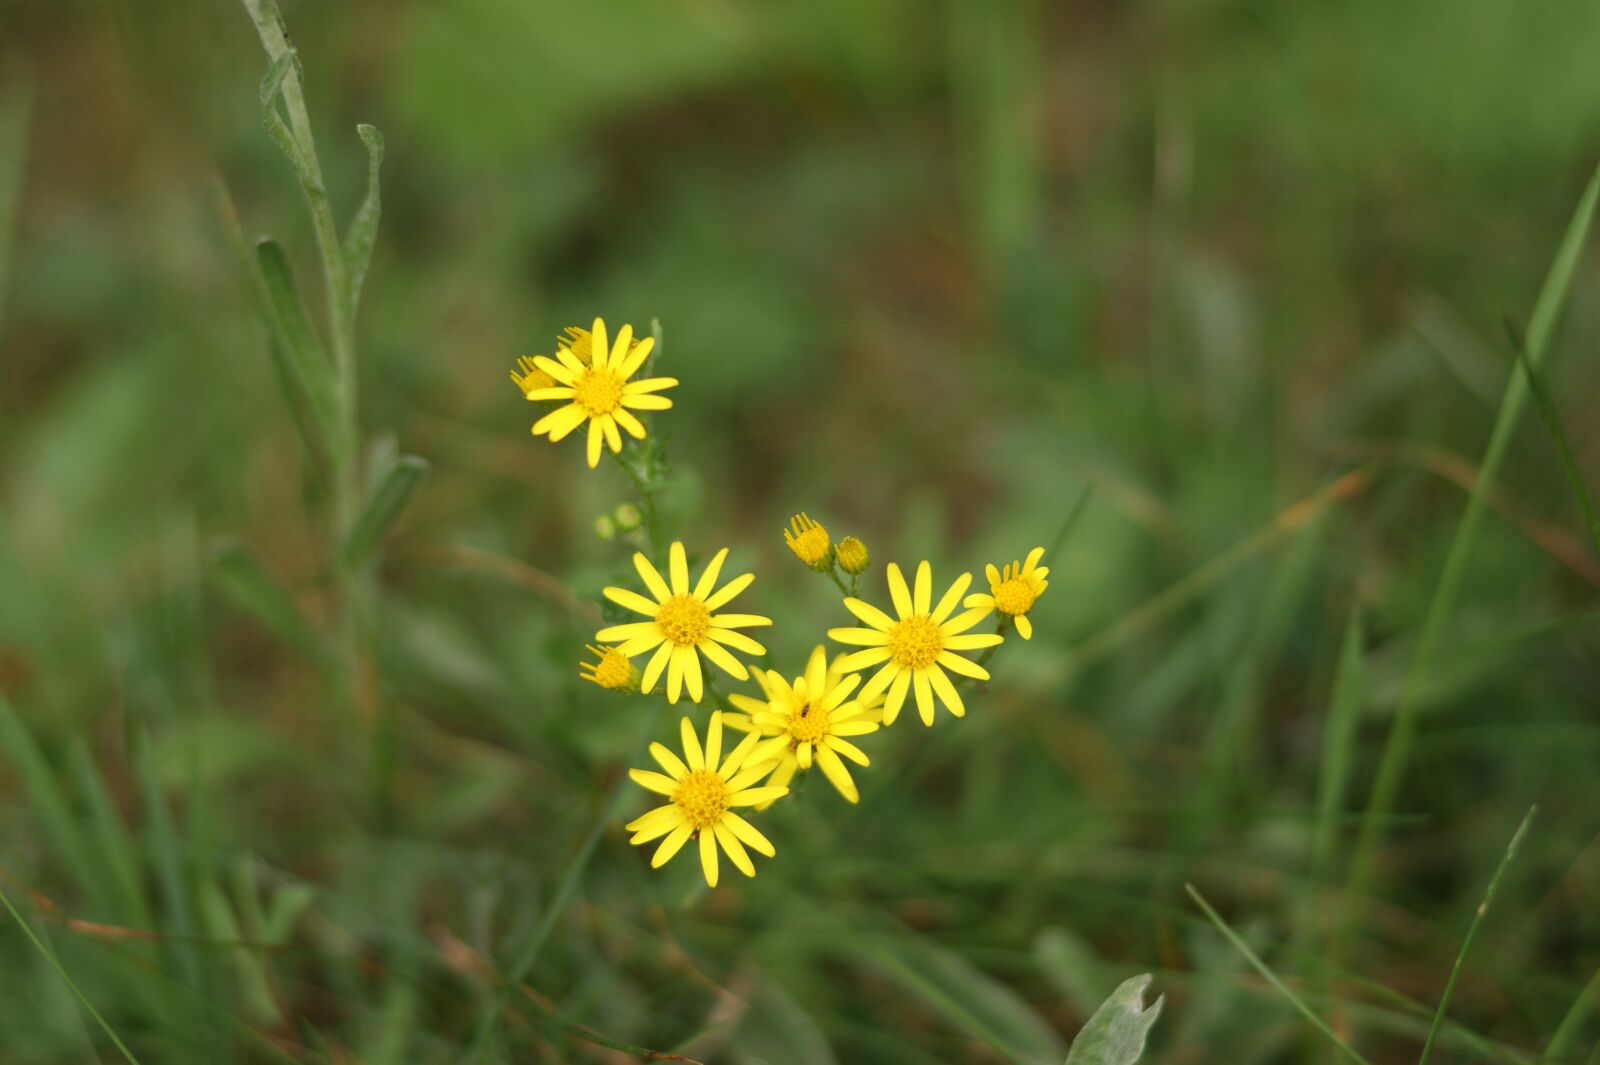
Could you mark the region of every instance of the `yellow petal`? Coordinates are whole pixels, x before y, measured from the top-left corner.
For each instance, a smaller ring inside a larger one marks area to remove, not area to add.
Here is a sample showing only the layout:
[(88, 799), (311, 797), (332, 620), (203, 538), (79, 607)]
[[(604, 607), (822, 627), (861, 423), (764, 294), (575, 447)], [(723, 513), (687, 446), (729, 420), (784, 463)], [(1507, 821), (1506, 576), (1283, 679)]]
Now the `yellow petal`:
[(693, 831), (691, 825), (685, 821), (670, 832), (655, 852), (652, 858), (651, 864), (653, 868), (658, 868), (673, 857), (688, 839)]
[(935, 624), (941, 624), (950, 615), (971, 582), (973, 576), (969, 573), (963, 573), (950, 587), (933, 610), (931, 618)]
[(731, 829), (719, 822), (713, 826), (713, 831), (719, 844), (736, 867), (748, 877), (753, 877), (755, 873), (754, 865), (741, 843)]
[(636, 769), (629, 769), (629, 776), (634, 782), (647, 789), (663, 795), (671, 796), (677, 790), (677, 782), (665, 775), (646, 770)]
[(606, 587), (603, 591), (604, 596), (614, 602), (626, 608), (651, 618), (655, 618), (660, 608), (658, 604), (630, 590), (614, 587)]
[(897, 564), (892, 562), (886, 566), (886, 575), (892, 601), (898, 616), (903, 619), (911, 616), (915, 613), (910, 591)]
[(649, 747), (650, 753), (667, 775), (676, 780), (680, 779), (688, 773), (688, 768), (677, 755), (664, 745), (658, 742), (652, 742)]
[(714, 594), (704, 600), (704, 604), (709, 611), (715, 612), (735, 598), (756, 579), (754, 573), (745, 573), (731, 580)]
[(674, 595), (688, 594), (690, 590), (685, 549), (682, 541), (674, 541), (669, 550), (669, 571), (671, 588)]
[(765, 835), (755, 828), (745, 819), (737, 814), (725, 813), (722, 820), (743, 843), (767, 857), (774, 857), (775, 848)]
[(859, 801), (859, 794), (847, 769), (834, 751), (823, 744), (816, 749), (816, 759), (824, 774), (845, 799), (853, 804)]
[(878, 608), (862, 600), (847, 596), (843, 601), (846, 608), (866, 625), (879, 630), (887, 630), (893, 626), (894, 620)]
[(912, 673), (916, 701), (919, 713), (926, 726), (931, 726), (934, 720), (935, 708), (930, 682), (926, 670), (917, 670)]
[(655, 596), (659, 603), (671, 597), (671, 591), (659, 572), (642, 552), (636, 552), (633, 557), (635, 567), (650, 593)]
[(929, 614), (931, 606), (931, 567), (928, 561), (924, 560), (919, 563), (915, 577), (913, 597), (913, 607), (917, 614)]
[(721, 548), (706, 566), (692, 593), (694, 597), (704, 602), (709, 596), (715, 585), (716, 579), (729, 552), (729, 548)]
[(718, 884), (718, 862), (717, 849), (714, 831), (702, 830), (700, 834), (699, 846), (702, 869), (707, 885), (713, 888)]
[(641, 679), (641, 691), (646, 694), (653, 691), (658, 680), (670, 657), (674, 645), (669, 641), (663, 640), (660, 644), (644, 669)]
[(705, 767), (702, 749), (697, 736), (689, 717), (682, 717), (680, 724), (680, 737), (686, 763), (691, 770), (699, 770)]

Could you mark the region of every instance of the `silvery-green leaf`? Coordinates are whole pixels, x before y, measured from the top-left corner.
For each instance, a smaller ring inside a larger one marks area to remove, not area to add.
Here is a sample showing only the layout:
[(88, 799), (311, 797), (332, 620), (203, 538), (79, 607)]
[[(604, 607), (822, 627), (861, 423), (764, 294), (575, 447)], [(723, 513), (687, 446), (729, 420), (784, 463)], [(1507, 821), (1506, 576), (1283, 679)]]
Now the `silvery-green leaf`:
[(1091, 1017), (1075, 1039), (1066, 1060), (1066, 1065), (1135, 1065), (1143, 1053), (1148, 1033), (1159, 1015), (1164, 999), (1159, 997), (1147, 1007), (1143, 1003), (1144, 992), (1152, 980), (1148, 973), (1128, 979), (1122, 983)]

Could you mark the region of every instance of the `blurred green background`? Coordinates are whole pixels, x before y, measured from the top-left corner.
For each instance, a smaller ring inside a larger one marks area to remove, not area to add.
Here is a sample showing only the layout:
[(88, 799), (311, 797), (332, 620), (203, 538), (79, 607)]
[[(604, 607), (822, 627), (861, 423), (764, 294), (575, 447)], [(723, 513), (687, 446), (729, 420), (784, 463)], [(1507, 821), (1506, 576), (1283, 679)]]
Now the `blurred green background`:
[[(1174, 1063), (1323, 1062), (1333, 1053), (1222, 939), (1183, 893), (1190, 881), (1372, 1062), (1413, 1061), (1485, 883), (1530, 804), (1542, 807), (1467, 960), (1434, 1061), (1536, 1062), (1564, 1024), (1554, 1061), (1593, 1062), (1600, 955), (1600, 563), (1544, 426), (1524, 412), (1417, 705), (1419, 729), (1369, 881), (1348, 891), (1352, 844), (1425, 615), (1514, 364), (1501, 320), (1524, 322), (1600, 147), (1600, 8), (1587, 0), (1350, 0), (1346, 3), (625, 0), (289, 3), (335, 211), (347, 219), (367, 178), (357, 121), (385, 132), (384, 216), (359, 322), (362, 421), (378, 456), (403, 448), (433, 466), (378, 568), (373, 685), (388, 731), (352, 715), (326, 682), (321, 637), (263, 623), (230, 564), (255, 557), (318, 630), (331, 616), (325, 512), (268, 355), (269, 339), (226, 219), (282, 241), (319, 316), (314, 238), (290, 170), (262, 128), (256, 90), (267, 63), (244, 10), (223, 0), (8, 0), (0, 30), (0, 888), (142, 1062), (631, 1061), (591, 1036), (720, 1063), (1058, 1062), (1087, 1014), (1125, 976), (1148, 970), (1168, 1000), (1147, 1060)], [(662, 326), (677, 407), (655, 421), (675, 465), (667, 527), (703, 557), (724, 544), (759, 578), (740, 606), (774, 616), (771, 665), (791, 674), (843, 612), (831, 587), (787, 554), (779, 529), (799, 509), (872, 548), (868, 598), (882, 599), (881, 563), (931, 558), (941, 581), (1052, 542), (1081, 494), (1028, 643), (1009, 641), (966, 718), (872, 735), (857, 808), (816, 785), (764, 817), (779, 856), (707, 893), (688, 859), (653, 873), (620, 828), (648, 803), (631, 785), (605, 804), (660, 709), (576, 679), (593, 620), (569, 604), (626, 574), (626, 549), (593, 536), (594, 517), (631, 498), (625, 477), (528, 435), (531, 409), (505, 377), (514, 360), (595, 317)], [(10, 917), (0, 929), (0, 1057), (9, 1065), (117, 1059), (120, 1054)], [(1600, 270), (1583, 258), (1544, 375), (1582, 471), (1600, 473)], [(497, 1000), (496, 985), (526, 954), (528, 993)], [(373, 758), (392, 772), (386, 804), (367, 785)], [(1359, 615), (1358, 654), (1338, 669), (1347, 626)]]

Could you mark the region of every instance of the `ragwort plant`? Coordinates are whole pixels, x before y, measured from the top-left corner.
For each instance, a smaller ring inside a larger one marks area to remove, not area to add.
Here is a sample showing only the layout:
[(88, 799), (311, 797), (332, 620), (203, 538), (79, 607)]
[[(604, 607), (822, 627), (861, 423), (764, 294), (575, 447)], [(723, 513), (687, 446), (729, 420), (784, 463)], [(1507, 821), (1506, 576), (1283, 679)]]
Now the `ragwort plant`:
[[(667, 800), (626, 824), (635, 846), (657, 842), (650, 864), (659, 868), (694, 840), (706, 885), (717, 886), (721, 853), (748, 877), (756, 873), (750, 850), (772, 859), (777, 847), (739, 809), (756, 816), (787, 796), (794, 777), (816, 767), (848, 802), (860, 801), (848, 763), (868, 769), (871, 757), (853, 741), (893, 725), (912, 700), (924, 725), (932, 727), (939, 704), (958, 719), (967, 713), (959, 684), (991, 679), (985, 664), (1012, 629), (1031, 637), (1027, 614), (1048, 585), (1042, 546), (1002, 570), (987, 566), (988, 592), (965, 597), (973, 574), (961, 573), (934, 602), (931, 564), (922, 559), (910, 583), (893, 561), (885, 569), (892, 615), (857, 596), (870, 556), (864, 541), (848, 536), (836, 548), (825, 526), (801, 511), (782, 535), (798, 561), (834, 582), (844, 608), (861, 624), (827, 629), (826, 637), (855, 650), (831, 658), (819, 642), (791, 683), (780, 671), (751, 667), (739, 657), (764, 658), (768, 649), (744, 631), (772, 626), (772, 617), (727, 610), (756, 580), (749, 571), (724, 581), (721, 574), (731, 549), (721, 547), (692, 579), (686, 544), (674, 539), (662, 556), (657, 497), (670, 472), (648, 419), (674, 404), (660, 393), (680, 383), (670, 376), (633, 380), (658, 348), (658, 334), (635, 341), (633, 325), (623, 324), (613, 340), (604, 319), (596, 318), (589, 329), (571, 325), (556, 340), (554, 355), (522, 356), (510, 376), (527, 400), (546, 407), (531, 429), (556, 444), (587, 422), (586, 460), (593, 469), (607, 450), (638, 487), (646, 527), (639, 536), (631, 560), (642, 588), (605, 587), (604, 598), (642, 619), (599, 628), (580, 676), (619, 694), (661, 695), (674, 706), (683, 698), (707, 710), (703, 733), (688, 715), (680, 719), (681, 754), (655, 741), (648, 748), (659, 769), (631, 769), (631, 781)], [(754, 691), (719, 692), (708, 665), (735, 682), (754, 682)], [(724, 758), (725, 728), (744, 733)], [(990, 618), (997, 618), (994, 632), (971, 631)], [(614, 518), (602, 528), (614, 534)]]

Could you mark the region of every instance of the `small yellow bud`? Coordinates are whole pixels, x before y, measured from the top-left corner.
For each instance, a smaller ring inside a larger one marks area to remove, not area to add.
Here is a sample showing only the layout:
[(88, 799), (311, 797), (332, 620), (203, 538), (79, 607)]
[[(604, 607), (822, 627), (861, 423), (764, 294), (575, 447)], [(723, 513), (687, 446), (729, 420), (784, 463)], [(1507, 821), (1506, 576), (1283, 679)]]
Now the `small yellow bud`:
[(639, 527), (642, 521), (642, 515), (638, 507), (630, 503), (620, 504), (614, 511), (613, 516), (617, 527), (623, 531), (630, 531)]
[(515, 369), (511, 371), (511, 378), (523, 392), (525, 396), (530, 392), (538, 389), (554, 387), (558, 384), (548, 373), (538, 367), (533, 358), (528, 356), (520, 356), (517, 361), (521, 372)]
[(840, 541), (837, 547), (837, 559), (841, 569), (852, 576), (859, 575), (867, 569), (870, 563), (869, 553), (864, 542), (853, 536), (849, 536)]
[(616, 524), (611, 516), (603, 514), (596, 518), (594, 524), (595, 535), (602, 540), (610, 541), (616, 536), (617, 530)]
[(609, 690), (620, 691), (632, 691), (638, 689), (639, 673), (617, 647), (588, 645), (587, 649), (598, 659), (594, 663), (580, 662), (581, 677)]
[(821, 524), (815, 522), (802, 512), (791, 519), (790, 528), (784, 532), (785, 542), (798, 558), (808, 566), (820, 572), (826, 572), (831, 568), (833, 560), (832, 545), (826, 530)]

